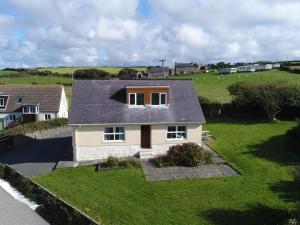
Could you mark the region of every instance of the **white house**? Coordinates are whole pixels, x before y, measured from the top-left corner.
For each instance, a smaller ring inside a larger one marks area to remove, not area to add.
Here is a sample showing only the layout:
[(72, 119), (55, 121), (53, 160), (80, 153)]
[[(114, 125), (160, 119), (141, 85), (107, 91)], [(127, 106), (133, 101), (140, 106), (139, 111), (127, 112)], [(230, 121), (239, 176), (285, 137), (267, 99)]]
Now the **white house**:
[(106, 159), (110, 156), (120, 157), (137, 156), (141, 158), (149, 158), (157, 155), (166, 153), (169, 146), (186, 142), (192, 142), (202, 145), (202, 125), (205, 121), (203, 113), (191, 80), (78, 80), (74, 83), (72, 108), (69, 118), (69, 125), (73, 127), (73, 149), (74, 161), (85, 161), (102, 160)]
[(274, 67), (273, 66), (272, 64), (255, 64), (255, 70), (257, 71), (261, 71), (270, 70)]
[(64, 86), (60, 85), (0, 85), (0, 130), (10, 127), (25, 123), (37, 121), (50, 120), (56, 118), (68, 118), (68, 104), (64, 88)]
[(240, 66), (237, 67), (237, 72), (255, 72), (255, 65), (251, 64), (250, 65), (246, 65)]
[(227, 67), (223, 68), (219, 68), (219, 73), (222, 74), (226, 74), (237, 73), (237, 68), (233, 67)]

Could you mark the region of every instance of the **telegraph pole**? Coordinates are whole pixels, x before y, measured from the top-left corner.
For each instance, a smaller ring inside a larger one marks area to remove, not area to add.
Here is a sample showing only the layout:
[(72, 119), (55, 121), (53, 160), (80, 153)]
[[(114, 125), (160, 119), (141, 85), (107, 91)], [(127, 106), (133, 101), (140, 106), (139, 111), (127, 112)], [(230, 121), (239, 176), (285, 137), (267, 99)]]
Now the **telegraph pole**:
[(163, 75), (165, 79), (164, 66), (164, 62), (167, 60), (165, 59), (160, 59), (162, 60), (158, 60), (162, 63)]

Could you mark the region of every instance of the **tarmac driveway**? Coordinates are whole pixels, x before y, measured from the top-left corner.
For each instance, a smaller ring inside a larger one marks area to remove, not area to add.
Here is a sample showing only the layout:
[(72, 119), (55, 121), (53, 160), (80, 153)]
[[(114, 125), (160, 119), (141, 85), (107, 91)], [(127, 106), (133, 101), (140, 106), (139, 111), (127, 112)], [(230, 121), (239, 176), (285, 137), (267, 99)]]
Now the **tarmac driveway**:
[(15, 139), (15, 149), (11, 150), (0, 155), (0, 162), (4, 163), (9, 165), (20, 172), (24, 175), (29, 177), (43, 174), (51, 172), (54, 168), (56, 164), (62, 157), (66, 151), (70, 151), (72, 142), (71, 138), (71, 134), (68, 132), (46, 139), (33, 139), (25, 136), (19, 137)]

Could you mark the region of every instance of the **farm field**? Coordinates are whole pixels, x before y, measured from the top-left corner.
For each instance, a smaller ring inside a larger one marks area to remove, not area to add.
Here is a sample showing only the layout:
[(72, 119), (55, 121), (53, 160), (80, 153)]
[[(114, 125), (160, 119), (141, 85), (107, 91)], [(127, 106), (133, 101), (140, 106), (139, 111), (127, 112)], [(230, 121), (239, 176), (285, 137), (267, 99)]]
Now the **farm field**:
[(0, 70), (0, 77), (3, 75), (12, 74), (16, 74), (19, 72), (9, 70), (5, 70), (4, 72), (4, 70)]
[[(60, 67), (54, 68), (51, 67), (47, 68), (40, 68), (37, 70), (43, 71), (47, 70), (53, 72), (62, 73), (60, 74), (67, 73), (71, 73), (77, 70), (82, 69), (97, 69), (105, 71), (112, 74), (118, 74), (118, 72), (124, 67)], [(142, 70), (140, 71), (146, 70), (146, 67), (131, 67), (137, 70)]]
[(287, 210), (295, 207), (293, 191), (290, 187), (292, 178), (291, 171), (299, 160), (294, 152), (290, 151), (286, 148), (283, 136), (287, 130), (295, 126), (296, 122), (263, 123), (259, 121), (243, 122), (224, 120), (207, 123), (205, 127), (217, 138), (211, 145), (242, 174), (240, 176), (219, 178), (183, 180), (162, 181), (146, 182), (141, 169), (114, 170), (96, 173), (94, 167), (85, 167), (55, 170), (52, 174), (35, 177), (34, 180), (75, 206), (102, 223), (108, 225), (124, 224), (133, 225), (164, 224), (177, 224), (202, 225), (206, 224), (227, 225), (252, 225), (263, 224), (267, 225), (280, 224), (282, 217), (286, 215)]
[(227, 87), (232, 84), (239, 81), (249, 81), (253, 82), (272, 81), (276, 81), (280, 80), (287, 81), (291, 83), (300, 84), (300, 75), (294, 74), (287, 72), (274, 69), (270, 71), (263, 72), (241, 73), (234, 74), (228, 75), (220, 75), (216, 73), (200, 74), (185, 75), (179, 76), (174, 77), (174, 79), (188, 79), (188, 78), (192, 79), (196, 90), (199, 96), (205, 97), (213, 101), (217, 101), (222, 103), (229, 102), (231, 98), (227, 90)]

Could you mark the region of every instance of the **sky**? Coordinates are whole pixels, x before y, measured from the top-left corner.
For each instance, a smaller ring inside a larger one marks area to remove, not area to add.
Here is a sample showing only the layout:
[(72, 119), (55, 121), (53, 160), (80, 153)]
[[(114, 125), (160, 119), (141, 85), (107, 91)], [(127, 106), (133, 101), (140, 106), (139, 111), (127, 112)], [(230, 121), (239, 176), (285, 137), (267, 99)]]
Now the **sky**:
[(210, 63), (222, 61), (227, 62), (248, 62), (260, 60), (285, 60), (300, 59), (300, 0), (252, 0), (248, 1), (232, 0), (67, 0), (0, 0), (0, 68), (15, 67), (79, 66), (122, 66), (155, 65), (159, 64), (159, 59), (167, 59), (167, 65), (172, 65), (176, 62), (185, 62)]

